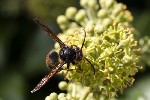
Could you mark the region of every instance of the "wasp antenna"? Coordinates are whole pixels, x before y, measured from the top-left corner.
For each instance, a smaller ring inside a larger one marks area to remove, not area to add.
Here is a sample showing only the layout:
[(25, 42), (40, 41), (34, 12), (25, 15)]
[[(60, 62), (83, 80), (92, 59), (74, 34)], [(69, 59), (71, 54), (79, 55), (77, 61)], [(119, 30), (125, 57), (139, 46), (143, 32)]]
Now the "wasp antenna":
[(88, 59), (85, 57), (84, 57), (88, 62), (91, 66), (93, 68), (94, 74), (95, 76), (95, 69), (93, 65), (89, 60), (90, 59)]
[(50, 78), (59, 71), (60, 71), (61, 67), (65, 64), (65, 62), (61, 62), (58, 66), (51, 71), (48, 75), (43, 78), (31, 92), (32, 93), (36, 92), (37, 91), (43, 86), (47, 83)]
[(82, 44), (81, 49), (81, 51), (85, 42), (86, 34), (86, 32), (83, 28), (84, 34), (84, 38)]
[(66, 45), (53, 33), (48, 26), (43, 23), (42, 21), (37, 18), (32, 19), (45, 31), (46, 31), (47, 34), (52, 38), (53, 38), (54, 41), (58, 42), (61, 48), (65, 47)]

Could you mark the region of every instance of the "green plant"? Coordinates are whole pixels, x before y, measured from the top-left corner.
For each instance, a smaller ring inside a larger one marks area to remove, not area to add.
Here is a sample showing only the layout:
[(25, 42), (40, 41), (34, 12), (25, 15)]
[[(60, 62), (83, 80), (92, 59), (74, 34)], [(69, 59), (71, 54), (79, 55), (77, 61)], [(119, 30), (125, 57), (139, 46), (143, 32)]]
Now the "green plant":
[[(82, 44), (84, 35), (83, 30), (84, 29), (87, 35), (85, 40), (85, 44), (83, 48), (83, 53), (84, 57), (88, 58), (93, 65), (96, 71), (94, 75), (93, 70), (88, 62), (84, 59), (76, 65), (71, 65), (69, 70), (64, 66), (62, 71), (60, 71), (60, 74), (64, 74), (66, 78), (72, 82), (65, 86), (65, 90), (67, 90), (67, 94), (59, 94), (57, 97), (57, 94), (53, 93), (45, 99), (48, 100), (52, 95), (56, 98), (54, 99), (67, 100), (79, 100), (77, 99), (83, 100), (108, 99), (112, 98), (116, 96), (118, 91), (122, 93), (123, 89), (129, 86), (133, 85), (134, 80), (135, 80), (132, 76), (136, 74), (141, 67), (137, 65), (140, 57), (139, 52), (140, 50), (137, 45), (137, 41), (135, 41), (133, 33), (134, 33), (134, 29), (130, 23), (133, 18), (130, 12), (127, 10), (125, 5), (121, 3), (117, 3), (116, 1), (112, 0), (99, 0), (99, 2), (96, 0), (81, 0), (80, 3), (83, 9), (78, 10), (74, 7), (69, 7), (66, 11), (65, 15), (61, 15), (56, 19), (59, 25), (63, 32), (58, 35), (61, 40), (68, 45), (74, 44), (80, 47)], [(61, 49), (57, 43), (55, 45), (55, 49), (57, 50)]]

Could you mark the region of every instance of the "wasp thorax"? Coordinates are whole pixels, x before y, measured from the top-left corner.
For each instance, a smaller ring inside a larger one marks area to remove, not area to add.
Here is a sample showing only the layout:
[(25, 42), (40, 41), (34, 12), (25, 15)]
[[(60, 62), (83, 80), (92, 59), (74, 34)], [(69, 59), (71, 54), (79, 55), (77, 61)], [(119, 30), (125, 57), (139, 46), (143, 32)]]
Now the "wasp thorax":
[(74, 48), (66, 46), (67, 47), (64, 47), (60, 50), (59, 55), (60, 55), (60, 59), (66, 62), (67, 64), (67, 62), (74, 63), (76, 63), (74, 61), (76, 57), (76, 52)]

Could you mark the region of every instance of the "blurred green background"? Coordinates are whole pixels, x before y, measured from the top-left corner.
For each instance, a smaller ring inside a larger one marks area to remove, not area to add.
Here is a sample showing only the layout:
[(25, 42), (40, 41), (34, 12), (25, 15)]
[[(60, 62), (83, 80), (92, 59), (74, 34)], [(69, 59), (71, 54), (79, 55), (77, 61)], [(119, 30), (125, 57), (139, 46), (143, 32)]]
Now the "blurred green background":
[[(64, 79), (60, 76), (55, 75), (41, 90), (33, 94), (29, 93), (34, 87), (49, 71), (46, 67), (45, 62), (45, 57), (49, 51), (53, 48), (54, 41), (38, 27), (32, 19), (36, 17), (46, 22), (51, 28), (54, 33), (60, 33), (61, 31), (56, 22), (57, 16), (65, 13), (65, 9), (70, 6), (74, 6), (80, 8), (79, 4), (79, 0), (1, 0), (0, 3), (0, 100), (42, 100), (48, 95), (52, 92), (58, 92), (56, 93), (62, 92), (58, 89), (57, 85), (59, 81)], [(132, 13), (134, 17), (133, 25), (138, 31), (139, 35), (136, 35), (137, 39), (141, 38), (145, 36), (150, 36), (150, 0), (118, 0), (118, 2), (122, 2), (127, 5), (128, 8)], [(150, 93), (150, 68), (149, 64), (144, 64), (144, 70), (138, 73), (135, 77), (136, 80), (134, 85), (130, 88), (126, 89), (123, 94), (120, 94), (119, 99), (122, 100), (150, 100), (150, 96), (148, 96)], [(149, 59), (146, 60), (149, 61)]]

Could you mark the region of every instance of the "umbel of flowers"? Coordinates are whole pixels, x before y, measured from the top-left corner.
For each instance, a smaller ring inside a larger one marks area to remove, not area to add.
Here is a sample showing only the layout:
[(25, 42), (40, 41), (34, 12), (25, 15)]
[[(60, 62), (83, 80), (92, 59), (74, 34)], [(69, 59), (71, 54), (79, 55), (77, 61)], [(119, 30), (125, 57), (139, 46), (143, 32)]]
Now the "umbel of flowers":
[[(85, 43), (82, 50), (85, 57), (93, 64), (95, 70), (95, 74), (93, 69), (89, 63), (84, 59), (76, 65), (70, 65), (70, 68), (68, 69), (64, 66), (62, 71), (60, 73), (64, 74), (66, 79), (70, 80), (74, 84), (79, 84), (85, 88), (85, 87), (89, 89), (89, 93), (95, 98), (106, 97), (113, 97), (118, 91), (122, 92), (123, 89), (133, 84), (134, 80), (133, 76), (137, 73), (140, 66), (137, 65), (139, 58), (139, 49), (137, 46), (137, 41), (134, 40), (134, 28), (129, 23), (133, 20), (131, 13), (127, 10), (125, 5), (121, 3), (117, 3), (116, 1), (112, 0), (99, 0), (99, 2), (96, 0), (80, 0), (80, 3), (83, 9), (78, 10), (74, 7), (67, 8), (65, 15), (60, 15), (57, 20), (58, 23), (63, 32), (58, 35), (58, 36), (63, 42), (69, 46), (73, 44), (81, 47), (83, 40), (85, 34), (83, 30), (86, 32), (86, 36)], [(55, 46), (56, 50), (60, 49), (59, 45), (56, 42)], [(75, 100), (79, 99), (72, 96)], [(75, 88), (72, 86), (72, 90)], [(71, 92), (66, 89), (69, 93)], [(77, 95), (82, 95), (81, 93)]]

